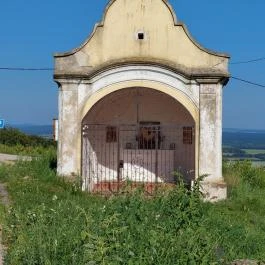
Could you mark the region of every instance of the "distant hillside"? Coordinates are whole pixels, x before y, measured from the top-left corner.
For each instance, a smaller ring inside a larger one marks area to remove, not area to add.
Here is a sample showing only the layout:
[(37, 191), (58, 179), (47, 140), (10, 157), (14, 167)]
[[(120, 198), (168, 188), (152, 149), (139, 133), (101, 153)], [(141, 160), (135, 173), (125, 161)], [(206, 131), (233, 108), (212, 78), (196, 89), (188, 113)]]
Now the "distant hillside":
[[(265, 130), (236, 129), (230, 128), (225, 128), (223, 131), (223, 145), (228, 146), (234, 147), (242, 149), (246, 148), (247, 149), (265, 149)], [(52, 125), (31, 125), (24, 124), (20, 125), (12, 125), (11, 127), (17, 128), (23, 132), (30, 135), (36, 135), (49, 138), (52, 138), (53, 130)]]
[(261, 130), (247, 129), (243, 129), (229, 128), (225, 128), (224, 127), (223, 132), (228, 133), (226, 132), (231, 133), (254, 133), (261, 134), (265, 134), (265, 130)]
[(27, 134), (32, 135), (36, 135), (49, 138), (52, 138), (53, 133), (53, 129), (52, 125), (25, 125), (27, 124), (15, 125), (16, 124), (12, 125), (9, 127), (13, 127), (18, 129)]
[(245, 132), (239, 131), (241, 132), (223, 132), (223, 145), (226, 146), (242, 149), (265, 149), (265, 132)]

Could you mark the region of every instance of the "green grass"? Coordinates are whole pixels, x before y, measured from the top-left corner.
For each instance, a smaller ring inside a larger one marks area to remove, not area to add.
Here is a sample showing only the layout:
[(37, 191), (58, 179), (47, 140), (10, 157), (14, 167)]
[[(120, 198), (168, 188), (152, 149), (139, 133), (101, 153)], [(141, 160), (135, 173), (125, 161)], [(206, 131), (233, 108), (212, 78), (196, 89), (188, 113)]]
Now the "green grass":
[(129, 194), (125, 192), (118, 196), (105, 198), (80, 192), (78, 183), (69, 183), (57, 178), (55, 172), (50, 167), (54, 153), (30, 162), (19, 162), (13, 166), (5, 165), (0, 166), (0, 181), (7, 183), (12, 202), (12, 207), (3, 213), (5, 242), (9, 247), (6, 259), (6, 264), (17, 265), (24, 265), (98, 264), (142, 264), (176, 265), (191, 264), (227, 264), (236, 259), (253, 259), (265, 262), (265, 172), (261, 169), (252, 168), (250, 162), (224, 163), (224, 174), (229, 185), (229, 200), (215, 204), (205, 203), (201, 200), (197, 187), (192, 191), (187, 190), (181, 182), (173, 191), (162, 191), (152, 198), (146, 197), (140, 189)]
[(34, 135), (28, 135), (15, 128), (8, 127), (0, 130), (0, 143), (3, 144), (10, 146), (20, 145), (25, 146), (33, 146), (33, 147), (37, 146), (41, 146), (46, 147), (54, 145), (54, 141), (50, 139), (46, 139), (42, 137)]
[(259, 167), (257, 168), (261, 167), (265, 168), (265, 161), (253, 161), (252, 164), (254, 167)]
[(9, 154), (19, 155), (23, 155), (28, 156), (26, 155), (33, 156), (37, 156), (47, 152), (56, 152), (56, 150), (55, 146), (46, 147), (40, 146), (34, 146), (36, 147), (28, 146), (24, 146), (19, 144), (10, 146), (9, 145), (1, 144), (0, 145), (0, 153)]
[(248, 154), (254, 155), (257, 154), (265, 154), (265, 150), (263, 149), (241, 149), (244, 151)]
[(241, 161), (242, 163), (245, 162), (249, 161), (251, 162), (253, 167), (254, 167), (261, 168), (259, 167), (264, 168), (265, 166), (265, 161), (261, 160), (257, 158), (244, 158), (240, 157), (242, 158), (236, 157), (225, 157), (225, 160), (228, 162), (236, 163), (237, 161)]
[(22, 132), (17, 129), (11, 128), (0, 129), (0, 153), (12, 154), (19, 155), (28, 155), (37, 156), (42, 154), (48, 151), (49, 152), (56, 149), (56, 144), (53, 140), (49, 139), (45, 139), (41, 137), (32, 135), (28, 135)]
[(256, 158), (251, 158), (237, 157), (233, 156), (228, 158), (226, 156), (226, 160), (227, 159), (230, 161), (260, 161), (260, 159)]

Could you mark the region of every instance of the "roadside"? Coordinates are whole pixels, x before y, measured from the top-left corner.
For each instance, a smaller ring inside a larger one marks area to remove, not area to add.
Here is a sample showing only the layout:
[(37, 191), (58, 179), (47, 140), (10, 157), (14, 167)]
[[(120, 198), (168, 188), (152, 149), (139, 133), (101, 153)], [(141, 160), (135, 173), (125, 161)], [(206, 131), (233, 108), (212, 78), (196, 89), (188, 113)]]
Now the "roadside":
[[(6, 185), (2, 183), (0, 183), (0, 204), (4, 206), (4, 207), (8, 207), (10, 204), (10, 202), (8, 194), (6, 187)], [(2, 224), (0, 224), (0, 265), (3, 265), (4, 259), (5, 248), (3, 244), (2, 243), (2, 233), (3, 229), (2, 228)]]
[[(13, 164), (17, 161), (31, 161), (33, 157), (27, 156), (16, 155), (6, 154), (0, 153), (0, 164)], [(5, 209), (6, 208), (9, 207), (10, 203), (10, 201), (6, 186), (5, 184), (0, 182), (0, 205), (3, 205)], [(0, 223), (0, 265), (4, 265), (4, 257), (6, 249), (4, 245), (3, 244), (2, 239), (3, 227), (1, 223)], [(1, 222), (1, 218), (0, 217), (0, 222)]]
[[(4, 206), (4, 207), (8, 207), (10, 205), (10, 201), (8, 195), (7, 188), (6, 190), (6, 185), (0, 182), (0, 204)], [(0, 164), (3, 163), (13, 163), (18, 160), (21, 159), (20, 157), (16, 155), (0, 154)], [(2, 234), (3, 228), (2, 230), (2, 225), (0, 222), (0, 265), (3, 265), (4, 260), (4, 256), (5, 248), (2, 243)]]

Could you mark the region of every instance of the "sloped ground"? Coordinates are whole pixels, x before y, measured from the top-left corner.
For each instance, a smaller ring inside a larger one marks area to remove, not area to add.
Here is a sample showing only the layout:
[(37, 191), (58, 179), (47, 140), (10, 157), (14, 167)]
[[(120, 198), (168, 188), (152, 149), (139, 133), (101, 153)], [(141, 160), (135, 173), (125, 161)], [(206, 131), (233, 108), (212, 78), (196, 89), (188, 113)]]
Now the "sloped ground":
[[(104, 197), (82, 193), (79, 189), (79, 182), (73, 183), (68, 183), (56, 177), (56, 173), (50, 162), (51, 157), (44, 157), (39, 159), (33, 159), (31, 163), (18, 162), (12, 166), (4, 165), (0, 166), (0, 180), (7, 185), (13, 203), (8, 212), (2, 211), (6, 215), (4, 220), (5, 242), (8, 246), (8, 251), (5, 262), (10, 265), (79, 264), (106, 264), (110, 265), (127, 264), (137, 264), (146, 265), (155, 264), (164, 265), (203, 264), (241, 265), (264, 264), (265, 258), (265, 200), (265, 170), (253, 168), (249, 162), (230, 164), (224, 164), (224, 174), (229, 185), (229, 199), (215, 204), (202, 203), (198, 191), (198, 186), (191, 191), (187, 190), (182, 183), (172, 191), (162, 190), (151, 199), (144, 196), (141, 189), (129, 192), (125, 189), (119, 196)], [(2, 193), (7, 194), (0, 197), (9, 199), (4, 186)]]

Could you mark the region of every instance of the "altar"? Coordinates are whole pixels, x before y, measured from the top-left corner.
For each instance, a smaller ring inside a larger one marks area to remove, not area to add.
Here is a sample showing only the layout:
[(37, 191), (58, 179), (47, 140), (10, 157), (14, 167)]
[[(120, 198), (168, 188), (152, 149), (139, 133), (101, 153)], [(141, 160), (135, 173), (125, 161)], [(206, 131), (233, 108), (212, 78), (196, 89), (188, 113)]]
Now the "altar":
[(173, 171), (174, 173), (174, 156), (175, 150), (121, 150), (121, 157), (123, 161), (123, 166), (121, 170), (121, 175), (123, 180), (129, 180), (137, 182), (173, 182), (174, 180)]

